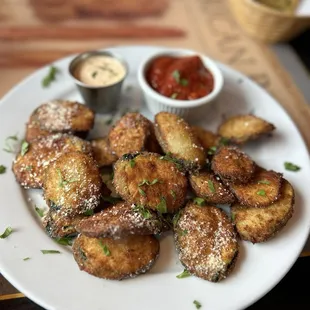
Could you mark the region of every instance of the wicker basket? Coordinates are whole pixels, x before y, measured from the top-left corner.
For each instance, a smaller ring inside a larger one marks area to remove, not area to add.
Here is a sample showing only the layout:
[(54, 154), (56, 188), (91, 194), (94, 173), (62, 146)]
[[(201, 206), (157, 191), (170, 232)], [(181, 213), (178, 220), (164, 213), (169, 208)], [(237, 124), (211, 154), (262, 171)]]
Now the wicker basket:
[(282, 12), (268, 7), (252, 0), (229, 0), (230, 7), (238, 22), (244, 30), (246, 32), (253, 38), (269, 43), (288, 41), (310, 27), (310, 17), (304, 17), (296, 16), (292, 13), (288, 12)]

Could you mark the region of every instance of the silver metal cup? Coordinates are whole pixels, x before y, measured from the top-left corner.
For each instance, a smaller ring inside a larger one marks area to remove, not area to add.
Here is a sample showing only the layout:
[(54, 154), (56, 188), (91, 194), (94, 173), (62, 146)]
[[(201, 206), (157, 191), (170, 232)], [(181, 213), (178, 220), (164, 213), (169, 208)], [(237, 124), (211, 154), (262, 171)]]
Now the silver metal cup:
[[(69, 65), (69, 72), (86, 104), (88, 106), (95, 112), (100, 113), (108, 113), (112, 112), (116, 110), (118, 105), (121, 93), (122, 84), (128, 74), (129, 69), (128, 65), (124, 59), (118, 55), (114, 53), (107, 51), (91, 51), (80, 54), (73, 59)], [(124, 77), (119, 81), (111, 85), (103, 86), (94, 86), (88, 85), (80, 81), (74, 76), (74, 72), (78, 64), (85, 59), (95, 55), (102, 55), (112, 57), (116, 59), (121, 62), (125, 69), (126, 73)]]

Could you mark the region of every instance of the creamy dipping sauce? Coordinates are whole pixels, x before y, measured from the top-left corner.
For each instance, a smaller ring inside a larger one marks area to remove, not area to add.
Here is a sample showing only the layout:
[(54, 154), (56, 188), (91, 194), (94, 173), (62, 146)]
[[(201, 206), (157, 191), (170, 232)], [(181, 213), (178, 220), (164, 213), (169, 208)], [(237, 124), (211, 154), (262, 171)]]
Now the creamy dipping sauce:
[(126, 73), (126, 70), (123, 64), (118, 60), (112, 57), (103, 55), (95, 55), (87, 58), (79, 63), (76, 68), (74, 72), (75, 78), (87, 85), (94, 86), (106, 86), (114, 84), (118, 82), (123, 79)]

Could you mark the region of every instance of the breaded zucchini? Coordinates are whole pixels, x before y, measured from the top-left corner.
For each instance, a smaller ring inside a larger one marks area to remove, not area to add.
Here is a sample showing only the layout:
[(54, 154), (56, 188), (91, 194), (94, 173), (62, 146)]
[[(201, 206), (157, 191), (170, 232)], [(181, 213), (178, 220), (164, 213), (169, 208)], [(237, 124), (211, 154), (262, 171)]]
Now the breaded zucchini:
[(250, 207), (254, 207), (258, 208), (263, 207), (267, 207), (274, 202), (279, 199), (281, 193), (282, 175), (273, 171), (267, 171), (263, 168), (257, 167), (256, 171), (252, 179), (249, 183), (245, 184), (231, 184), (229, 185), (232, 191), (241, 205)]
[(61, 238), (76, 235), (78, 234), (76, 229), (75, 227), (82, 219), (86, 217), (85, 215), (68, 216), (66, 214), (56, 210), (50, 209), (46, 215), (45, 216), (43, 222), (43, 226), (45, 229), (48, 235), (53, 238)]
[(224, 146), (219, 148), (213, 157), (211, 164), (212, 170), (224, 180), (234, 183), (245, 183), (249, 181), (252, 177), (254, 173), (256, 165), (252, 159), (238, 148), (229, 146)]
[(95, 209), (99, 205), (102, 192), (102, 182), (98, 168), (94, 160), (90, 157), (80, 152), (70, 152), (62, 155), (55, 161), (49, 165), (45, 172), (43, 185), (44, 193), (44, 197), (48, 205), (53, 209), (59, 210), (69, 215), (84, 214), (86, 211)]
[(105, 137), (104, 138), (100, 138), (92, 140), (91, 143), (94, 158), (97, 163), (99, 167), (107, 166), (111, 166), (117, 159), (117, 155), (113, 154), (111, 149), (109, 145), (108, 139), (109, 138)]
[(156, 213), (141, 206), (132, 205), (125, 202), (121, 202), (109, 207), (100, 212), (81, 221), (76, 227), (79, 232), (89, 237), (109, 237), (117, 239), (131, 235), (144, 235), (159, 234), (162, 229), (162, 223), (157, 214)]
[(122, 239), (102, 238), (91, 238), (81, 234), (75, 240), (73, 244), (73, 255), (80, 269), (94, 276), (101, 278), (115, 280), (121, 280), (127, 278), (132, 278), (140, 274), (147, 272), (154, 264), (159, 254), (159, 242), (155, 237), (150, 235), (140, 236), (130, 236)]
[(201, 145), (202, 145), (206, 152), (212, 147), (214, 147), (218, 145), (220, 141), (221, 137), (217, 135), (212, 132), (205, 129), (201, 127), (197, 126), (193, 126), (191, 127), (194, 133), (197, 137)]
[(127, 113), (112, 127), (110, 131), (108, 136), (111, 149), (118, 158), (125, 154), (130, 153), (138, 152), (146, 150), (147, 142), (151, 135), (152, 131), (152, 123), (147, 119), (139, 113)]
[(218, 130), (218, 134), (226, 138), (235, 143), (240, 144), (247, 142), (248, 140), (252, 140), (257, 138), (263, 135), (270, 133), (275, 129), (274, 125), (260, 118), (250, 114), (248, 115), (238, 115), (231, 117), (227, 119), (219, 126)]
[(94, 112), (84, 105), (80, 103), (66, 100), (54, 100), (40, 105), (31, 115), (29, 121), (26, 126), (26, 141), (30, 142), (38, 137), (38, 136), (61, 132), (62, 133), (69, 133), (77, 135), (85, 136), (89, 130), (93, 128), (94, 122)]
[(184, 165), (186, 169), (191, 170), (201, 169), (206, 163), (206, 156), (204, 150), (196, 136), (189, 125), (180, 117), (174, 114), (166, 112), (160, 112), (155, 117), (155, 133), (158, 141), (165, 153), (169, 153), (173, 157), (177, 159), (180, 163)]
[(174, 234), (176, 247), (178, 251), (180, 261), (191, 274), (209, 281), (217, 282), (227, 277), (232, 270), (237, 259), (239, 249), (235, 231), (233, 226), (225, 213), (221, 209), (211, 206), (199, 207), (190, 201), (182, 211), (181, 209), (179, 218), (174, 228)]
[(38, 138), (29, 143), (27, 152), (23, 155), (19, 153), (13, 163), (12, 169), (17, 181), (25, 188), (40, 188), (42, 187), (44, 171), (48, 165), (67, 152), (77, 151), (82, 152), (91, 156), (92, 155), (92, 151), (90, 143), (72, 135), (64, 134), (56, 134)]
[(148, 208), (159, 211), (161, 213), (172, 213), (179, 209), (183, 204), (185, 200), (187, 191), (187, 179), (178, 169), (174, 163), (166, 160), (158, 154), (147, 152), (133, 155), (125, 155), (114, 164), (114, 177), (113, 182), (117, 193), (127, 202), (133, 204), (142, 205)]
[(189, 179), (190, 183), (193, 190), (196, 195), (204, 199), (206, 203), (211, 204), (229, 204), (234, 202), (235, 198), (228, 187), (223, 184), (218, 176), (215, 176), (212, 172), (204, 171), (196, 174), (190, 174)]
[(253, 243), (264, 242), (270, 239), (284, 227), (292, 216), (294, 211), (294, 190), (288, 181), (284, 180), (281, 190), (281, 196), (278, 201), (264, 208), (246, 207), (239, 204), (234, 204), (231, 209), (232, 219), (235, 224), (238, 233), (241, 239), (249, 241)]

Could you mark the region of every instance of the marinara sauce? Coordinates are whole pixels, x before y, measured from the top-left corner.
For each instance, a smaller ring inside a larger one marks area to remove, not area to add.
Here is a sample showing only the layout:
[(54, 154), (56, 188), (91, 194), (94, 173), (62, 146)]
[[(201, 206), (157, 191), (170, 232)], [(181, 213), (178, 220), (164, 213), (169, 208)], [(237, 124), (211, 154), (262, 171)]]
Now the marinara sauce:
[(177, 57), (169, 56), (161, 56), (152, 61), (146, 73), (146, 79), (152, 88), (164, 96), (180, 100), (191, 100), (203, 97), (209, 94), (214, 89), (214, 79), (211, 73), (204, 65), (200, 57), (198, 56)]

